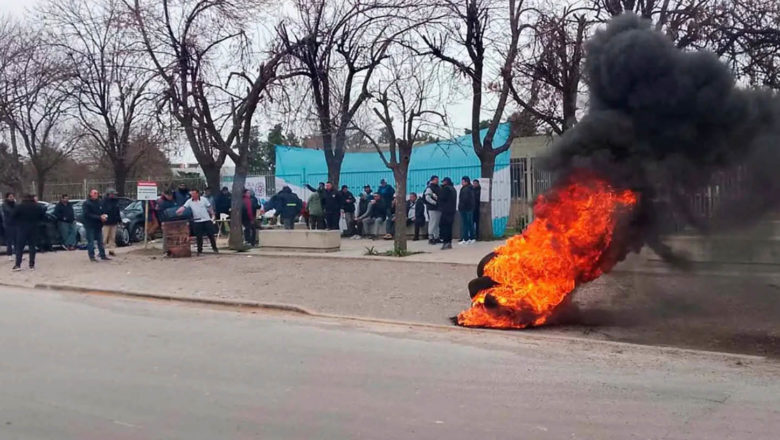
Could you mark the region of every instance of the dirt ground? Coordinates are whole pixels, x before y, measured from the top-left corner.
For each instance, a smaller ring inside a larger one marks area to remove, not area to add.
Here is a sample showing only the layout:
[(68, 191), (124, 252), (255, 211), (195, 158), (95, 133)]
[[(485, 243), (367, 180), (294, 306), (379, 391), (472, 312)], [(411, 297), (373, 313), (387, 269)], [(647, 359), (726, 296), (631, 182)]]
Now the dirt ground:
[[(470, 304), (466, 284), (475, 274), (475, 268), (464, 265), (318, 258), (213, 255), (177, 260), (163, 258), (155, 251), (133, 251), (119, 256), (109, 263), (89, 263), (84, 252), (58, 252), (40, 255), (37, 272), (10, 273), (10, 262), (0, 281), (20, 285), (51, 283), (116, 290), (250, 300), (297, 305), (316, 312), (438, 324), (451, 324), (450, 318)], [(615, 272), (579, 289), (574, 297), (581, 313), (566, 324), (524, 331), (583, 336), (619, 341), (733, 352), (780, 357), (780, 275), (747, 274), (743, 276), (670, 272), (664, 273)]]

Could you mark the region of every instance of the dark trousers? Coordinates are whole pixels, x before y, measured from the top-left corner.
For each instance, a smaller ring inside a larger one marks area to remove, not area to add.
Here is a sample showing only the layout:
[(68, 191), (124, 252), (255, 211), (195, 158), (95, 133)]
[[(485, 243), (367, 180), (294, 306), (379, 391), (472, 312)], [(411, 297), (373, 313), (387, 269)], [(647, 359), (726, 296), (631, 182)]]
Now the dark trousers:
[(454, 218), (454, 214), (445, 214), (443, 213), (441, 217), (440, 224), (440, 238), (443, 243), (452, 243), (453, 228)]
[(6, 227), (5, 230), (6, 252), (6, 255), (9, 256), (15, 255), (14, 250), (16, 242), (16, 229), (18, 228), (11, 226), (13, 227)]
[(473, 230), (474, 226), (473, 215), (473, 211), (460, 211), (461, 221), (461, 238), (464, 242), (475, 238)]
[(244, 229), (244, 237), (245, 241), (253, 246), (257, 244), (256, 241), (256, 229), (254, 223), (247, 220), (242, 222)]
[(328, 230), (340, 230), (340, 220), (341, 216), (339, 211), (334, 213), (326, 213), (325, 218), (326, 224)]
[(294, 228), (294, 218), (282, 218), (283, 228), (289, 230), (295, 229)]
[(475, 210), (473, 215), (474, 221), (474, 228), (473, 233), (474, 237), (472, 237), (476, 240), (479, 239), (480, 233), (479, 235), (480, 225), (480, 212), (477, 208), (477, 210)]
[(204, 221), (202, 222), (197, 222), (193, 223), (193, 231), (196, 238), (197, 250), (198, 253), (201, 253), (203, 249), (203, 236), (205, 235), (208, 237), (213, 251), (217, 253), (217, 246), (214, 234), (213, 222), (209, 221)]
[(90, 259), (94, 259), (95, 257), (94, 248), (96, 243), (101, 258), (106, 258), (103, 236), (102, 231), (102, 226), (97, 228), (90, 227), (86, 227), (87, 252)]
[(323, 216), (318, 216), (310, 215), (309, 220), (309, 228), (313, 230), (321, 230), (326, 228), (325, 225), (325, 221)]
[(422, 223), (414, 222), (414, 235), (413, 240), (415, 241), (419, 240), (420, 230), (425, 227), (425, 223)]
[(34, 229), (18, 228), (15, 235), (15, 266), (20, 267), (22, 262), (25, 245), (29, 247), (29, 267), (33, 268), (35, 265), (37, 238), (37, 231)]

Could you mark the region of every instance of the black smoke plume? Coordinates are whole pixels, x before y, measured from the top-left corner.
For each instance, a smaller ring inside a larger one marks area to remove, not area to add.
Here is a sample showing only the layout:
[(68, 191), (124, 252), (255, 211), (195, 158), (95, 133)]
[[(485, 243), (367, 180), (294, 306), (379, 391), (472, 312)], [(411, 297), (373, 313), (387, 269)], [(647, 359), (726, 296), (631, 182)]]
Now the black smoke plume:
[[(772, 92), (738, 88), (730, 70), (713, 53), (679, 51), (667, 37), (651, 28), (650, 23), (630, 13), (614, 18), (587, 43), (586, 77), (590, 88), (589, 111), (576, 126), (559, 139), (545, 162), (546, 167), (561, 177), (580, 167), (593, 169), (610, 180), (616, 186), (635, 190), (641, 193), (640, 207), (621, 245), (623, 253), (648, 245), (669, 261), (676, 261), (675, 255), (661, 243), (659, 237), (668, 231), (663, 220), (673, 214), (704, 233), (738, 226), (759, 219), (780, 203), (780, 100)], [(689, 208), (689, 196), (706, 186), (716, 172), (737, 170), (742, 170), (739, 196), (720, 204), (713, 219), (698, 218)]]

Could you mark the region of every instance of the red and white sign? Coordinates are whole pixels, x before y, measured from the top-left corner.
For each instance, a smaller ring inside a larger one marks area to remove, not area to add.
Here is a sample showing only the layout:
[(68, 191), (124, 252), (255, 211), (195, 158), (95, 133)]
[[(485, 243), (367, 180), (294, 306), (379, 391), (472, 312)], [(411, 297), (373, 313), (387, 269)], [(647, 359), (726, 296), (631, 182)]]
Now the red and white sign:
[(139, 181), (137, 184), (137, 200), (156, 200), (158, 195), (157, 192), (157, 186), (156, 182), (152, 182)]

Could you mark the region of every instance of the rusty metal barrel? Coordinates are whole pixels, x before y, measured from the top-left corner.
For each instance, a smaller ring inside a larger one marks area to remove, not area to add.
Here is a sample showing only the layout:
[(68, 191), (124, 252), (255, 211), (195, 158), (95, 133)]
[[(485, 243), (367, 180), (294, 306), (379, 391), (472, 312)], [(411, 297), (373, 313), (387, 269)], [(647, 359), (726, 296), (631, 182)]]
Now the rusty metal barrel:
[(163, 238), (163, 248), (166, 255), (173, 258), (186, 258), (191, 257), (190, 237), (189, 224), (188, 220), (180, 220), (176, 221), (162, 222)]

